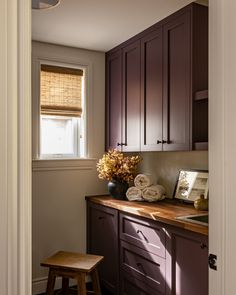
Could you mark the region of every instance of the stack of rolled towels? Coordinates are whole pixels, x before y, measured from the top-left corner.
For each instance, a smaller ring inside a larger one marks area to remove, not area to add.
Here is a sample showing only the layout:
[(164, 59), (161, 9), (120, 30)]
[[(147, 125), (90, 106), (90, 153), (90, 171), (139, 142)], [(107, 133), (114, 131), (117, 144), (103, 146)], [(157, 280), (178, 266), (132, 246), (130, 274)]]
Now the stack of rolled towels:
[(159, 200), (163, 200), (165, 197), (165, 193), (166, 193), (165, 189), (162, 185), (154, 184), (154, 179), (152, 175), (150, 174), (138, 174), (134, 180), (134, 186), (131, 187), (127, 190), (126, 195), (128, 200), (131, 201), (143, 201), (154, 202)]

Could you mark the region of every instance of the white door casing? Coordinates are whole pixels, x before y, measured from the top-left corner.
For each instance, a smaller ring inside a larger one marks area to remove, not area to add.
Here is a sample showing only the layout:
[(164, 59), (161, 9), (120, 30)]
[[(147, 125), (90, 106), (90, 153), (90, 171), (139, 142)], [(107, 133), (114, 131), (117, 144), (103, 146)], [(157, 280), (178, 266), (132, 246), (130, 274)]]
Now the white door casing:
[[(31, 289), (31, 149), (30, 86), (31, 82), (30, 75), (30, 41), (31, 37), (30, 6), (30, 0), (0, 0), (0, 142), (0, 252), (0, 294), (9, 295), (31, 295)], [(236, 64), (236, 35), (234, 31), (236, 26), (236, 20), (235, 16), (236, 4), (234, 0), (210, 0), (210, 92), (210, 148), (209, 159), (210, 181), (210, 252), (217, 254), (218, 271), (210, 270), (210, 295), (234, 295), (234, 271), (235, 259), (234, 250), (236, 246), (235, 221), (236, 198), (234, 193), (236, 158), (235, 154), (236, 136), (235, 132), (236, 120), (236, 101), (235, 97), (236, 89), (235, 74)]]
[(210, 295), (231, 295), (235, 294), (235, 272), (234, 268), (236, 263), (235, 251), (236, 247), (236, 197), (235, 193), (236, 141), (236, 71), (236, 36), (235, 32), (236, 22), (235, 14), (236, 8), (236, 0), (210, 0), (210, 74), (210, 101), (210, 145), (209, 160), (210, 182), (210, 232), (209, 236), (210, 242), (210, 247), (209, 252), (217, 255), (217, 271), (210, 270)]
[(31, 78), (30, 70), (31, 60), (31, 4), (29, 0), (1, 0), (0, 3), (0, 164), (0, 249), (1, 253), (0, 258), (0, 294), (5, 295), (31, 295), (31, 96), (30, 92)]

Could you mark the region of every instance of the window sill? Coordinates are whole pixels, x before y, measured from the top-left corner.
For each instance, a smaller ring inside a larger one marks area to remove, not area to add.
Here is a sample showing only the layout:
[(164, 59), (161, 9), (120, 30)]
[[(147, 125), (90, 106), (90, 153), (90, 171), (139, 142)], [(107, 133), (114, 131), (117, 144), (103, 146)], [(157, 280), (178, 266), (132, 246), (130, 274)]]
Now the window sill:
[(52, 171), (63, 170), (61, 171), (70, 170), (91, 170), (95, 169), (97, 161), (97, 159), (95, 158), (72, 158), (64, 159), (66, 158), (62, 159), (41, 159), (33, 160), (32, 163), (32, 170), (35, 171)]

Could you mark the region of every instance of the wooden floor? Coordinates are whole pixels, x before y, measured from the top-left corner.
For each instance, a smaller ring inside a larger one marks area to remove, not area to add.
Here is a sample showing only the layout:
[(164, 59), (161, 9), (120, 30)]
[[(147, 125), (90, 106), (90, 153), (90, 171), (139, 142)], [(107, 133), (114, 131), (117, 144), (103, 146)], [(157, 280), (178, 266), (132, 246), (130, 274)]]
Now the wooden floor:
[[(75, 295), (75, 294), (77, 295), (77, 288), (76, 286), (74, 287), (70, 287), (69, 294), (67, 295)], [(112, 295), (112, 293), (111, 293), (105, 289), (106, 288), (101, 287), (102, 293), (102, 295)], [(58, 295), (62, 294), (61, 291), (62, 290), (55, 290), (54, 295)], [(91, 284), (87, 284), (87, 290), (92, 290), (92, 288)], [(45, 293), (40, 293), (42, 294), (37, 294), (40, 295), (45, 295)]]

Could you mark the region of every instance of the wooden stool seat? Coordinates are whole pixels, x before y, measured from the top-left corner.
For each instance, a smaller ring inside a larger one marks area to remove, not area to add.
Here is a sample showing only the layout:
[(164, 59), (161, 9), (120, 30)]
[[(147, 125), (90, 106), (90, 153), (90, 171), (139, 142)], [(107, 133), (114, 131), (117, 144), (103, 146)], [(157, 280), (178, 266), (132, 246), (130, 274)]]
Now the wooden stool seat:
[(90, 274), (92, 279), (93, 289), (94, 294), (101, 295), (101, 293), (97, 269), (97, 265), (102, 261), (103, 257), (101, 256), (87, 254), (75, 253), (60, 251), (58, 252), (41, 263), (41, 266), (49, 267), (49, 272), (47, 286), (46, 295), (53, 295), (54, 293), (55, 280), (57, 276), (62, 277), (62, 294), (68, 294), (69, 286), (69, 278), (77, 279), (78, 291), (78, 295), (86, 295), (86, 275)]

